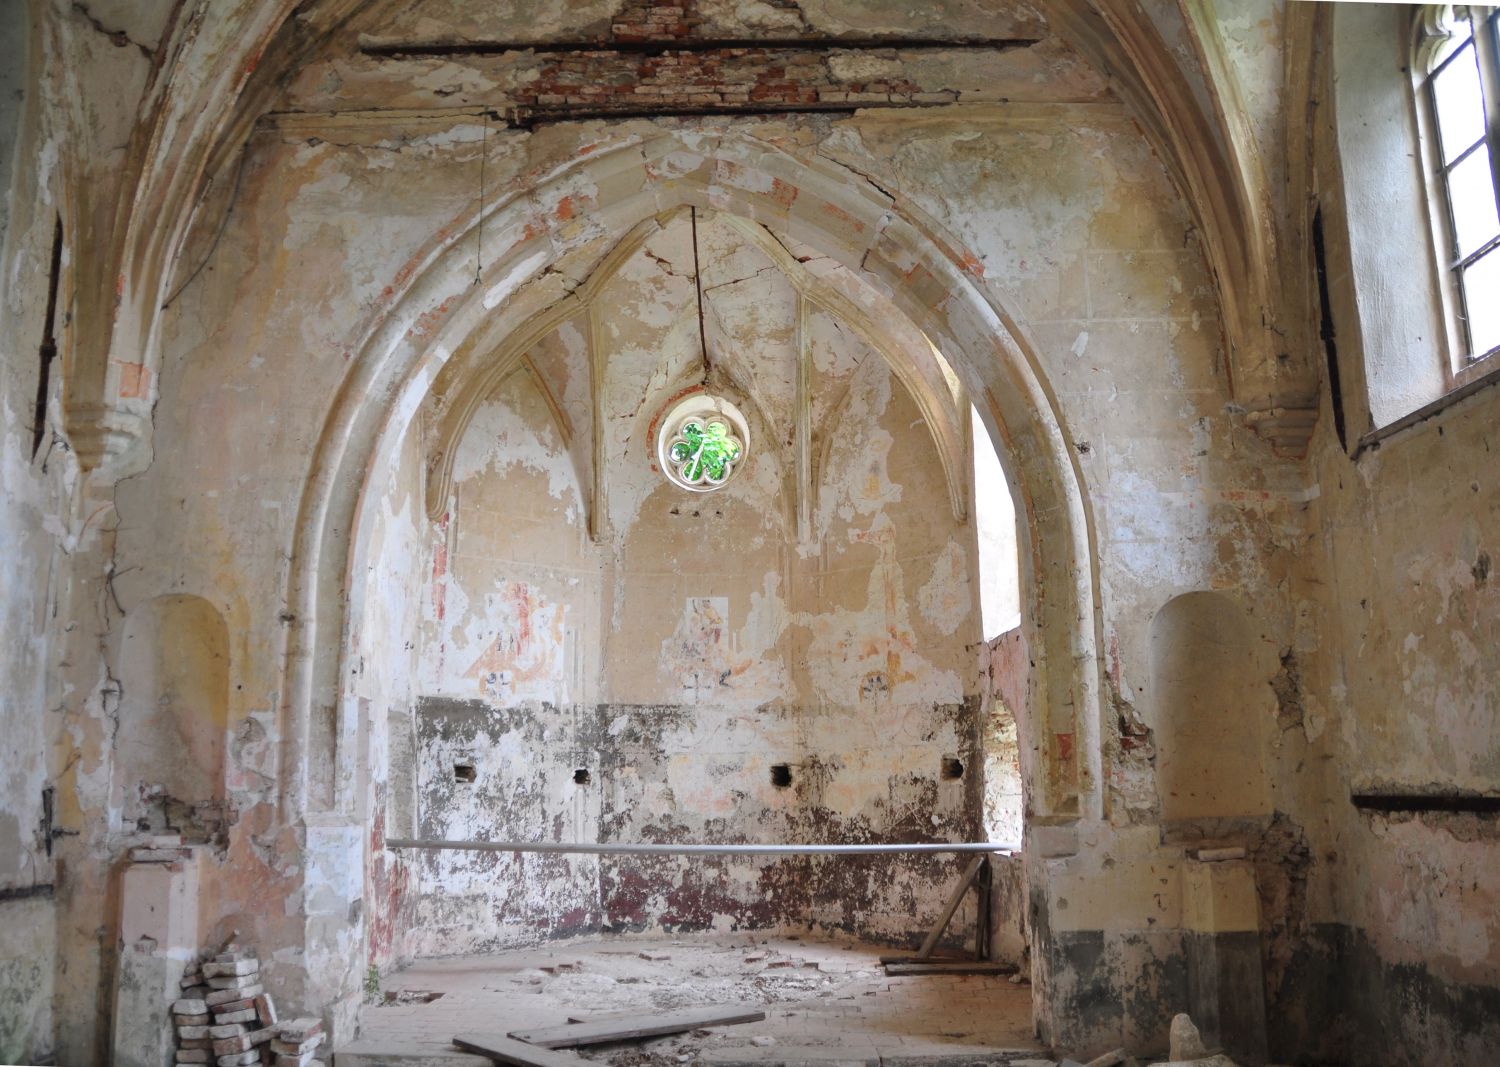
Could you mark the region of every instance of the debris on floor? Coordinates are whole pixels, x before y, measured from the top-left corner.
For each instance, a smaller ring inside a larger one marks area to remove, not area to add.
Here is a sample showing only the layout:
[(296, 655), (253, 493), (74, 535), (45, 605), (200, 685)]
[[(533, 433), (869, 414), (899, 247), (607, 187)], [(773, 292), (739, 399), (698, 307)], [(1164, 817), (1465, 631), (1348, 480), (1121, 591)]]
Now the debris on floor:
[(494, 1062), (512, 1067), (582, 1067), (586, 1062), (574, 1054), (554, 1051), (529, 1044), (500, 1034), (484, 1033), (464, 1033), (453, 1036), (453, 1044), (459, 1048), (486, 1056)]
[(764, 1011), (736, 1006), (691, 1008), (661, 1014), (600, 1021), (572, 1023), (567, 1025), (527, 1031), (511, 1031), (508, 1036), (535, 1046), (554, 1049), (637, 1040), (694, 1031), (707, 1027), (763, 1021), (766, 1017)]
[(1186, 1013), (1178, 1013), (1171, 1021), (1169, 1035), (1169, 1047), (1170, 1059), (1174, 1061), (1188, 1061), (1205, 1057), (1209, 1054), (1202, 1041), (1199, 1030)]
[(1151, 1067), (1238, 1067), (1228, 1056), (1208, 1050), (1203, 1043), (1199, 1030), (1186, 1013), (1179, 1013), (1172, 1018), (1169, 1034), (1169, 1060)]
[[(442, 991), (442, 998), (426, 1003), (388, 1003), (367, 1010), (360, 1038), (338, 1049), (339, 1067), (386, 1067), (397, 1062), (419, 1062), (430, 1067), (485, 1067), (486, 1058), (453, 1047), (451, 1035), (500, 1035), (606, 1021), (633, 1023), (650, 1016), (716, 1005), (749, 1005), (766, 1013), (764, 1021), (681, 1033), (628, 1044), (583, 1046), (574, 1060), (614, 1067), (767, 1067), (787, 1063), (843, 1063), (1018, 1064), (1024, 1060), (1056, 1067), (1034, 1038), (1030, 989), (1013, 985), (998, 975), (936, 975), (908, 978), (886, 976), (879, 957), (891, 950), (855, 942), (707, 933), (691, 939), (629, 938), (582, 939), (477, 957), (425, 960), (386, 977), (388, 990)], [(558, 960), (579, 961), (577, 970), (556, 969)], [(669, 960), (644, 961), (642, 952), (668, 954)], [(791, 966), (768, 968), (768, 962), (790, 960)]]
[(384, 1004), (396, 1004), (429, 1003), (443, 996), (443, 992), (426, 990), (394, 990), (385, 992), (384, 997)]
[(260, 983), (260, 959), (230, 942), (221, 951), (190, 965), (181, 982), (181, 996), (171, 1007), (177, 1038), (176, 1065), (216, 1064), (225, 1067), (251, 1067), (256, 1064), (280, 1067), (322, 1067), (313, 1057), (323, 1040), (321, 1021), (310, 1019), (279, 1021), (273, 1000)]

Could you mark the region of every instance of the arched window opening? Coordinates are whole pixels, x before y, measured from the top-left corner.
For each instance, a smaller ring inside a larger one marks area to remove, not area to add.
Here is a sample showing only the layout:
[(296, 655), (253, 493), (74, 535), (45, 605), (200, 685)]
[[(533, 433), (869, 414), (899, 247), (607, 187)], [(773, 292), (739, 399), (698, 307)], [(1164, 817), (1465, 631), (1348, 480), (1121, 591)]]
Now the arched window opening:
[(1500, 9), (1439, 4), (1423, 10), (1416, 40), (1417, 89), (1426, 142), (1425, 146), (1439, 259), (1444, 268), (1454, 378), (1461, 383), (1500, 351), (1500, 306), (1493, 298), (1500, 289), (1500, 178), (1495, 163), (1500, 140)]
[(981, 600), (982, 631), (986, 643), (1020, 625), (1020, 600), (1015, 508), (1004, 472), (977, 409), (971, 408), (973, 451), (974, 516), (977, 534)]
[(1020, 758), (1021, 739), (1018, 715), (1023, 715), (1029, 658), (1020, 628), (1021, 614), (1016, 516), (1010, 488), (989, 434), (976, 408), (971, 408), (973, 516), (977, 548), (982, 644), (980, 651), (980, 669), (987, 683), (983, 688), (982, 739), (984, 782), (983, 814), (985, 830), (991, 841), (1021, 842), (1025, 804)]

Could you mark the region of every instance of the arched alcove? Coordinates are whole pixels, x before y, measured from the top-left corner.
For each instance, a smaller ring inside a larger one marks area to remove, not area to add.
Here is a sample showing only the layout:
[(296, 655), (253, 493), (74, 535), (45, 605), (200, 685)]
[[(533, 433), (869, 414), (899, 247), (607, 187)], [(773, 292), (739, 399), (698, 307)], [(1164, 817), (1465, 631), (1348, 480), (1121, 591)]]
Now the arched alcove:
[(1262, 816), (1271, 810), (1265, 759), (1275, 709), (1267, 682), (1271, 675), (1244, 610), (1227, 597), (1213, 592), (1191, 592), (1171, 599), (1155, 614), (1149, 630), (1151, 692), (1155, 711), (1156, 769), (1163, 822)]
[(189, 841), (218, 831), (220, 824), (212, 812), (225, 795), (224, 769), (229, 693), (229, 641), (227, 627), (219, 611), (205, 599), (188, 595), (163, 595), (143, 602), (127, 614), (121, 637), (121, 701), (115, 741), (114, 782), (123, 817), (132, 829), (181, 831)]

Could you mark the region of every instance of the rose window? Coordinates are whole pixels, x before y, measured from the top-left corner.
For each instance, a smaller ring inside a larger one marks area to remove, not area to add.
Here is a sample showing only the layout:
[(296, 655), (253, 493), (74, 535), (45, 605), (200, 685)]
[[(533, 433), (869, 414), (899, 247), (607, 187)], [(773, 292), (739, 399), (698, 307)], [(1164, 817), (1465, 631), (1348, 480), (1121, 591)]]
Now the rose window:
[(748, 427), (735, 406), (720, 398), (701, 393), (676, 405), (662, 422), (658, 443), (658, 453), (662, 469), (673, 483), (689, 491), (705, 492), (719, 488), (729, 481), (748, 457)]

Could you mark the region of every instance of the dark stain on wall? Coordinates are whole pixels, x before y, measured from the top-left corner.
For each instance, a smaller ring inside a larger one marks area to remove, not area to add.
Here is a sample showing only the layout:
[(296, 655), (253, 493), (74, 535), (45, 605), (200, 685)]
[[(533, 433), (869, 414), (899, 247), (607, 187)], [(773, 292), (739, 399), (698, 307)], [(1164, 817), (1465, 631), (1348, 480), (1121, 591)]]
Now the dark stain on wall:
[(1271, 1058), (1284, 1063), (1351, 1066), (1373, 1064), (1486, 1064), (1494, 1062), (1495, 1049), (1500, 1049), (1500, 989), (1445, 979), (1421, 964), (1394, 963), (1383, 958), (1364, 931), (1346, 924), (1314, 924), (1300, 945), (1287, 975), (1287, 1001), (1299, 1009), (1274, 1019), (1269, 1031)]
[[(449, 839), (696, 843), (911, 843), (977, 840), (982, 831), (980, 774), (942, 782), (938, 734), (948, 724), (969, 741), (957, 756), (969, 767), (978, 766), (978, 697), (930, 709), (930, 749), (916, 749), (901, 771), (882, 781), (862, 783), (860, 810), (838, 812), (826, 799), (841, 776), (860, 773), (837, 754), (785, 753), (792, 785), (778, 790), (770, 783), (765, 762), (783, 753), (708, 751), (726, 719), (796, 714), (795, 709), (770, 707), (742, 713), (701, 706), (532, 703), (501, 709), (477, 700), (422, 698), (416, 712), (418, 836)], [(570, 856), (481, 852), (434, 852), (422, 854), (417, 923), (466, 936), (474, 947), (610, 931), (796, 928), (846, 932), (905, 945), (918, 944), (963, 865), (953, 856), (789, 857)], [(672, 782), (690, 779), (694, 798), (674, 794)], [(956, 923), (949, 945), (972, 936)], [(575, 780), (579, 767), (590, 769), (586, 782)]]

